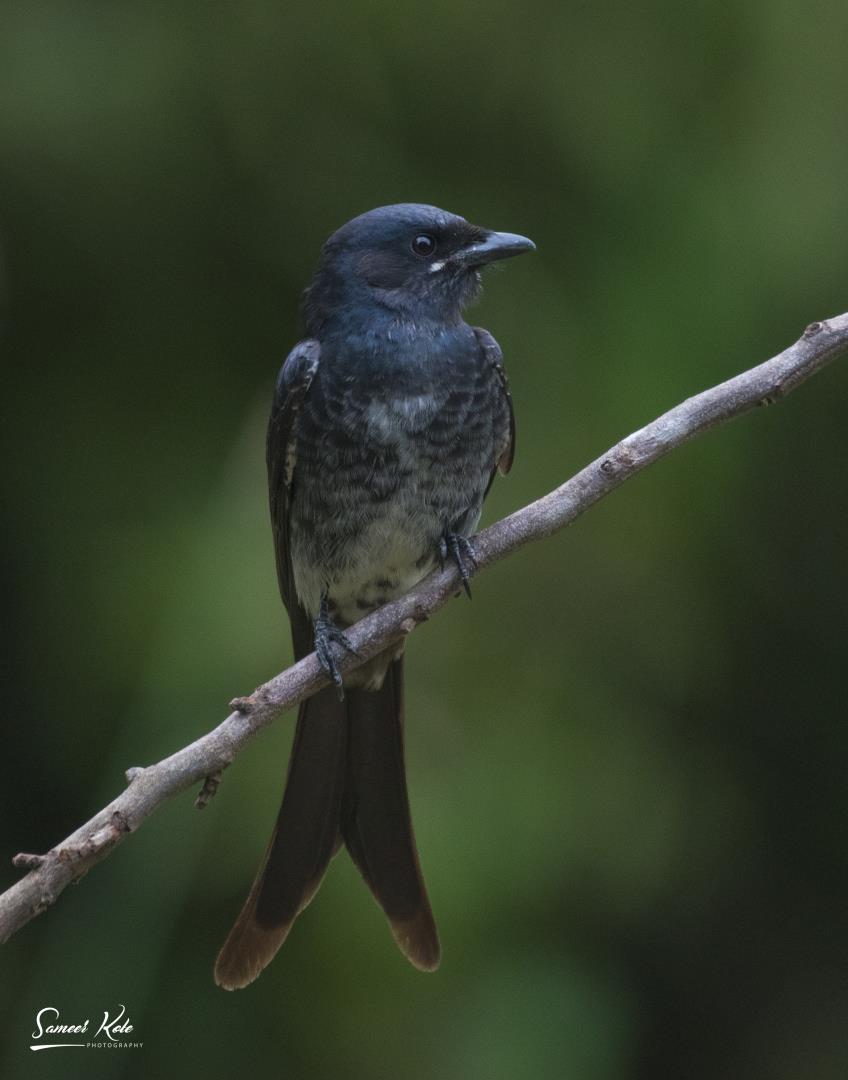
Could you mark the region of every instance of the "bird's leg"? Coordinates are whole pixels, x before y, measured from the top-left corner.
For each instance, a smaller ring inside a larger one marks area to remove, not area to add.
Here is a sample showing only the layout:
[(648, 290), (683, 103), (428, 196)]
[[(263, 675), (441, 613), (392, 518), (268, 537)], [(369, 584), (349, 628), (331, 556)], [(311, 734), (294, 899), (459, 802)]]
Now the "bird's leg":
[(470, 578), (478, 567), (475, 550), (470, 540), (466, 537), (447, 529), (440, 540), (439, 551), (439, 559), (442, 569), (448, 557), (452, 558), (458, 568), (463, 589), (470, 600), (471, 599)]
[(333, 649), (333, 644), (356, 656), (359, 655), (344, 632), (335, 625), (330, 614), (326, 593), (320, 599), (319, 612), (314, 624), (315, 638), (315, 650), (322, 667), (332, 679), (337, 689), (339, 700), (344, 700), (342, 677)]

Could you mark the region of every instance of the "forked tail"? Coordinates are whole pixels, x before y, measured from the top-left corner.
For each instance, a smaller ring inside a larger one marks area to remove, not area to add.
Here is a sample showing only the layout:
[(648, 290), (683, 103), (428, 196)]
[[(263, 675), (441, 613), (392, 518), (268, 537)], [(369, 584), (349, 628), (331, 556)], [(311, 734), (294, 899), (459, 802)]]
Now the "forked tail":
[(380, 691), (350, 689), (341, 703), (330, 686), (301, 704), (283, 800), (274, 831), (248, 898), (217, 958), (215, 981), (226, 989), (238, 989), (252, 982), (276, 954), (295, 920), (317, 891), (329, 862), (343, 840), (360, 872), (389, 920), (397, 944), (410, 961), (421, 970), (435, 970), (441, 958), (438, 937), (419, 864), (408, 803), (403, 750), (403, 658), (392, 662)]

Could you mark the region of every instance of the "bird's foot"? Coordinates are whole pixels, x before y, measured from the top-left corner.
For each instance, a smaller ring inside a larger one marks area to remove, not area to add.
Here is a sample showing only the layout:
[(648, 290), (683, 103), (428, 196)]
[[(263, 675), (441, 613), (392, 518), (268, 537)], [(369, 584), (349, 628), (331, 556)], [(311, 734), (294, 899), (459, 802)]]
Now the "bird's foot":
[(347, 652), (357, 656), (359, 655), (344, 632), (335, 625), (329, 613), (326, 597), (322, 597), (318, 616), (315, 622), (315, 650), (320, 664), (332, 679), (337, 691), (339, 700), (344, 700), (344, 694), (342, 677), (333, 647), (337, 646)]
[(468, 538), (448, 530), (442, 536), (439, 548), (439, 558), (442, 569), (449, 556), (454, 561), (459, 571), (462, 586), (467, 596), (471, 600), (470, 579), (478, 567), (478, 563), (473, 545)]

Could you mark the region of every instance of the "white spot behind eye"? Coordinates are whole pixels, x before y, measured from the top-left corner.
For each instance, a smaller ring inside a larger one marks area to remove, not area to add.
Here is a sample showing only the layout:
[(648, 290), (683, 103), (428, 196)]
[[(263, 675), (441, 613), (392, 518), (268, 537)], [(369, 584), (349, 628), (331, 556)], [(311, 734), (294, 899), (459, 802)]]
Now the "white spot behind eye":
[(429, 272), (432, 273), (438, 272), (442, 270), (445, 264), (443, 260), (439, 260), (434, 262), (430, 265)]

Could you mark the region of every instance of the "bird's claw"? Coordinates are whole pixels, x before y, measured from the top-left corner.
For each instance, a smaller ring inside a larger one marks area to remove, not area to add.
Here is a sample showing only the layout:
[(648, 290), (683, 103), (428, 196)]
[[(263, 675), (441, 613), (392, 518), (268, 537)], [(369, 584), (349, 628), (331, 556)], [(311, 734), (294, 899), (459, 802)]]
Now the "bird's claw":
[(458, 569), (463, 589), (470, 600), (471, 598), (470, 579), (478, 567), (475, 549), (468, 538), (447, 530), (441, 539), (439, 549), (439, 559), (442, 570), (449, 556), (455, 563)]
[(315, 622), (315, 650), (319, 661), (322, 667), (331, 678), (337, 690), (339, 700), (344, 700), (344, 694), (342, 677), (333, 647), (334, 645), (355, 656), (360, 655), (353, 646), (345, 633), (334, 624), (328, 612), (326, 601), (322, 599), (318, 617)]

